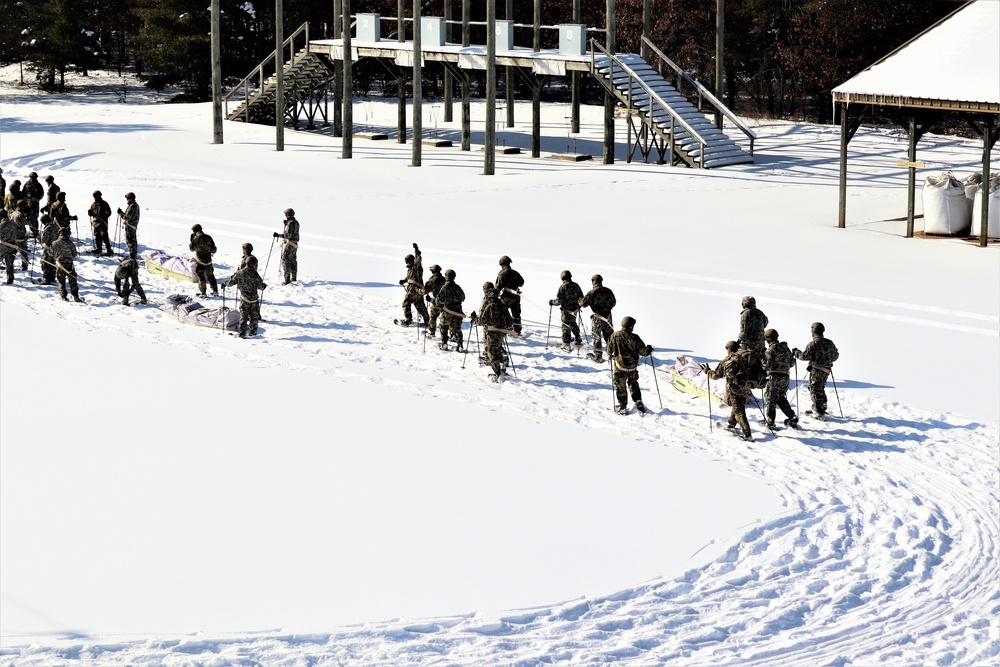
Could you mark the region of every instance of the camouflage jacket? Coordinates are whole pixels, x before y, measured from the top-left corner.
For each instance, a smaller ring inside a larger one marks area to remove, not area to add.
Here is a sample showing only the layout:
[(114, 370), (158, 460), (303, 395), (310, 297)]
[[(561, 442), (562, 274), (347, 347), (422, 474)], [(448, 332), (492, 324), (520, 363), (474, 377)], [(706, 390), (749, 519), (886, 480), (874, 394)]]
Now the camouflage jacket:
[(58, 238), (59, 226), (53, 222), (51, 222), (44, 226), (41, 235), (41, 239), (43, 250), (50, 251), (53, 245)]
[(495, 296), (484, 298), (478, 318), (478, 323), (487, 328), (487, 333), (490, 333), (489, 329), (510, 330), (513, 326), (513, 321), (507, 308)]
[(23, 242), (27, 240), (27, 231), (25, 226), (28, 222), (28, 216), (21, 211), (15, 210), (8, 218), (15, 223), (17, 231), (17, 239), (19, 242)]
[(571, 280), (564, 280), (558, 289), (556, 299), (559, 303), (560, 309), (572, 312), (578, 310), (580, 306), (579, 303), (583, 296), (583, 292), (579, 285)]
[(580, 306), (585, 307), (590, 307), (593, 313), (606, 319), (610, 319), (612, 310), (616, 304), (616, 299), (614, 293), (610, 289), (603, 286), (599, 286), (588, 292), (579, 302)]
[(764, 331), (768, 323), (768, 318), (763, 312), (755, 307), (744, 309), (741, 314), (740, 321), (740, 329), (738, 341), (743, 349), (758, 349), (763, 348), (765, 344), (764, 337)]
[(34, 180), (30, 179), (23, 186), (22, 191), (31, 204), (39, 202), (45, 193), (44, 189), (40, 182), (36, 179)]
[(118, 266), (115, 272), (115, 278), (122, 280), (126, 278), (131, 278), (134, 282), (138, 282), (138, 262), (130, 257), (126, 257)]
[(501, 299), (519, 299), (518, 291), (524, 284), (523, 277), (515, 270), (507, 266), (502, 269), (498, 274), (494, 284)]
[(193, 234), (188, 248), (196, 254), (196, 260), (202, 265), (211, 264), (212, 256), (217, 250), (216, 246), (212, 237), (202, 232), (198, 232)]
[(436, 297), (436, 305), (453, 313), (460, 313), (464, 317), (462, 306), (465, 298), (465, 294), (461, 287), (456, 283), (452, 281), (446, 281)]
[(804, 350), (798, 352), (795, 356), (799, 359), (807, 361), (823, 370), (829, 371), (832, 367), (833, 363), (839, 359), (839, 351), (833, 342), (820, 335), (814, 335), (812, 341), (808, 344)]
[(249, 303), (254, 303), (258, 301), (258, 297), (257, 290), (262, 290), (266, 288), (265, 284), (257, 271), (248, 266), (237, 270), (223, 285), (223, 287), (231, 286), (235, 285), (239, 292), (239, 296), (242, 301)]
[(10, 218), (6, 218), (0, 225), (0, 256), (14, 255), (18, 249), (18, 233), (17, 228), (19, 224)]
[(293, 217), (284, 221), (284, 228), (281, 236), (284, 240), (296, 245), (298, 243), (300, 236), (300, 223)]
[(431, 295), (432, 297), (436, 297), (446, 282), (444, 276), (439, 273), (437, 274), (432, 274), (423, 285), (423, 293)]
[(785, 342), (777, 342), (768, 345), (764, 358), (764, 367), (768, 374), (779, 374), (788, 375), (788, 371), (794, 364), (794, 358), (792, 352)]
[(61, 189), (60, 187), (53, 182), (47, 188), (46, 192), (47, 204), (50, 208), (56, 204), (57, 200), (57, 196)]
[(60, 263), (67, 270), (72, 269), (72, 260), (77, 255), (77, 251), (73, 242), (68, 238), (59, 237), (53, 244), (51, 250), (53, 256), (56, 262)]
[(707, 371), (707, 375), (712, 379), (725, 378), (727, 393), (731, 395), (746, 395), (750, 390), (747, 366), (748, 362), (746, 350), (744, 350), (730, 353), (714, 368)]
[(423, 287), (423, 279), (422, 256), (419, 250), (415, 250), (414, 259), (412, 266), (408, 267), (406, 275), (404, 279), (404, 286), (408, 295)]
[(70, 223), (70, 219), (71, 215), (65, 202), (57, 201), (50, 207), (49, 212), (52, 220), (61, 227), (68, 227)]
[(88, 213), (95, 221), (106, 225), (112, 213), (110, 205), (104, 199), (96, 199), (88, 210)]
[(128, 204), (124, 212), (123, 219), (126, 226), (136, 230), (140, 217), (140, 210), (138, 205), (134, 200)]
[(251, 259), (256, 259), (252, 253), (246, 254), (242, 257), (239, 269), (242, 269), (246, 267), (248, 263)]
[(14, 190), (12, 184), (12, 189), (7, 194), (4, 200), (4, 206), (8, 212), (8, 214), (12, 214), (16, 209), (17, 200), (18, 201), (24, 198), (23, 194), (20, 189)]
[(646, 345), (638, 335), (624, 329), (620, 329), (612, 334), (607, 343), (607, 352), (609, 357), (613, 357), (618, 370), (627, 371), (636, 370), (640, 357), (649, 355), (652, 351), (651, 347)]

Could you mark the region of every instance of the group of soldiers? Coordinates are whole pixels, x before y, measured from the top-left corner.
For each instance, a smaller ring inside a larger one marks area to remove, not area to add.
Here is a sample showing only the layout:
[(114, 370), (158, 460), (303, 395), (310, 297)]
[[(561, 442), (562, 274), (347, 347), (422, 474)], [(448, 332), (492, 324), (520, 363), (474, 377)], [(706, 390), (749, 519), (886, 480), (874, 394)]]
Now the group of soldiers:
[[(779, 408), (785, 416), (784, 425), (797, 428), (798, 418), (787, 400), (791, 369), (796, 359), (808, 362), (809, 390), (813, 408), (808, 412), (821, 421), (827, 414), (826, 382), (839, 353), (834, 343), (825, 337), (825, 327), (820, 321), (811, 325), (812, 341), (802, 350), (789, 348), (769, 324), (768, 318), (756, 305), (755, 297), (745, 296), (742, 301), (739, 336), (725, 345), (727, 356), (713, 369), (704, 363), (703, 369), (710, 379), (725, 379), (730, 413), (728, 426), (745, 440), (753, 440), (745, 408), (754, 388), (764, 389), (765, 421), (769, 429), (776, 428), (775, 418)], [(618, 304), (612, 290), (604, 286), (601, 274), (591, 276), (592, 289), (585, 294), (568, 269), (562, 271), (556, 297), (549, 301), (550, 308), (559, 306), (562, 348), (567, 351), (581, 347), (582, 308), (590, 308), (593, 351), (586, 356), (597, 363), (604, 363), (604, 345), (611, 365), (618, 413), (627, 414), (629, 396), (638, 411), (645, 411), (639, 381), (638, 367), (642, 357), (649, 357), (653, 351), (634, 331), (636, 320), (630, 316), (623, 317), (616, 332), (612, 323), (612, 309)], [(449, 350), (449, 342), (455, 342), (457, 351), (463, 351), (464, 291), (455, 281), (455, 270), (443, 271), (438, 264), (430, 265), (430, 278), (423, 280), (422, 255), (416, 242), (412, 253), (405, 256), (406, 275), (398, 283), (404, 287), (403, 319), (396, 322), (406, 327), (413, 324), (413, 307), (421, 318), (431, 339), (440, 331), (440, 349)], [(469, 317), (473, 325), (483, 327), (485, 342), (485, 356), (493, 371), (490, 379), (497, 381), (504, 379), (510, 355), (504, 344), (507, 336), (520, 336), (522, 329), (520, 301), (524, 278), (512, 268), (510, 256), (499, 258), (500, 271), (495, 281), (484, 283), (482, 303)]]

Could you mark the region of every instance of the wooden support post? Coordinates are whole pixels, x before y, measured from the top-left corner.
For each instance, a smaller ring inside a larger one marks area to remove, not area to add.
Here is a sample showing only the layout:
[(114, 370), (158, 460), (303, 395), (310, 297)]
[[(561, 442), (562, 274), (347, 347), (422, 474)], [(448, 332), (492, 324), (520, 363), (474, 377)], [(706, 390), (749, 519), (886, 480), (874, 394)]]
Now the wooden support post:
[[(404, 75), (402, 67), (398, 67), (397, 86), (397, 143), (402, 144), (406, 142), (406, 104), (405, 81)], [(397, 41), (402, 44), (405, 40), (405, 0), (397, 0)]]
[(487, 33), (486, 108), (484, 154), (484, 175), (491, 175), (495, 174), (495, 118), (496, 96), (496, 0), (487, 0)]
[[(470, 78), (468, 72), (463, 72), (461, 85), (462, 91), (461, 111), (462, 115), (461, 140), (461, 151), (471, 151), (471, 105), (470, 101), (471, 93)], [(471, 31), (470, 26), (471, 0), (462, 0), (462, 46), (466, 47), (470, 46)]]
[(284, 40), (283, 33), (283, 0), (275, 0), (275, 44), (276, 89), (275, 106), (276, 134), (276, 142), (275, 147), (276, 151), (284, 151), (284, 59), (283, 44)]
[(540, 103), (541, 91), (545, 81), (545, 77), (541, 77), (536, 75), (532, 75), (533, 82), (532, 89), (532, 146), (531, 153), (532, 157), (536, 158), (540, 157)]
[[(443, 67), (443, 93), (444, 97), (443, 106), (443, 121), (447, 123), (453, 122), (453, 112), (454, 80), (451, 72), (447, 67)], [(452, 27), (451, 22), (453, 18), (453, 0), (444, 0), (445, 28), (445, 43), (452, 43)]]
[(533, 15), (533, 33), (532, 50), (536, 53), (540, 51), (541, 47), (541, 35), (540, 31), (541, 27), (541, 0), (534, 0)]
[[(613, 164), (615, 159), (615, 129), (614, 124), (615, 98), (611, 93), (606, 91), (604, 109), (604, 129), (603, 164)], [(616, 19), (615, 0), (606, 0), (606, 49), (613, 56), (616, 52)]]
[[(572, 80), (571, 99), (571, 133), (578, 134), (580, 131), (580, 108), (581, 88), (582, 82), (580, 72), (573, 70), (571, 80)], [(573, 0), (573, 24), (581, 24), (581, 0)], [(586, 39), (585, 33), (583, 38)]]
[(222, 84), (221, 67), (220, 4), (220, 0), (211, 0), (211, 50), (212, 72), (212, 99), (213, 121), (213, 144), (223, 144)]
[[(506, 110), (506, 127), (511, 128), (515, 126), (515, 68), (508, 65), (505, 69), (505, 88)], [(510, 21), (514, 20), (513, 0), (507, 0), (505, 18)]]
[(421, 0), (413, 0), (413, 83), (412, 126), (413, 130), (412, 145), (411, 166), (417, 167), (421, 166), (422, 156), (422, 69)]
[[(716, 40), (715, 97), (721, 102), (724, 98), (724, 83), (725, 79), (724, 68), (725, 64), (724, 51), (724, 28), (725, 0), (716, 0), (717, 4), (716, 29)], [(722, 130), (723, 122), (723, 116), (721, 110), (716, 109), (715, 116), (715, 123), (717, 128)]]
[(353, 155), (353, 85), (352, 62), (352, 41), (350, 0), (342, 0), (343, 14), (343, 37), (344, 88), (343, 97), (344, 101), (342, 149), (342, 159), (351, 159)]
[[(914, 234), (915, 183), (916, 166), (909, 166), (908, 171), (907, 202), (907, 224), (905, 238), (912, 238)], [(916, 147), (917, 139), (916, 116), (911, 114), (909, 124), (909, 140), (908, 159), (911, 165), (916, 161)]]
[(981, 228), (979, 246), (985, 248), (988, 244), (989, 198), (990, 160), (992, 147), (994, 143), (997, 130), (994, 126), (994, 114), (984, 114), (983, 140), (984, 139), (981, 194), (982, 208), (980, 222)]
[(849, 140), (848, 105), (846, 102), (840, 102), (841, 124), (840, 166), (839, 175), (839, 201), (838, 228), (846, 228), (847, 153), (847, 148)]
[[(344, 65), (343, 61), (334, 61), (334, 104), (332, 136), (337, 137), (341, 137), (343, 133), (342, 121), (343, 101), (343, 79)], [(334, 0), (333, 35), (335, 39), (343, 39), (343, 28), (341, 0)]]
[[(650, 0), (643, 0), (642, 19), (642, 38), (651, 39), (650, 34)], [(648, 61), (650, 57), (650, 52), (648, 44), (644, 41), (640, 39), (640, 54), (643, 59)]]

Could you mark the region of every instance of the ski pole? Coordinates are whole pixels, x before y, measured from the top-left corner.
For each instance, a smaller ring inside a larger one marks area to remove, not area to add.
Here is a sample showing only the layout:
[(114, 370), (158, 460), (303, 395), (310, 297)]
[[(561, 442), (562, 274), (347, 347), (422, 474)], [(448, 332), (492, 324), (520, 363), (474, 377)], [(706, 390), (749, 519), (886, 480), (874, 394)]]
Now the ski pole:
[(266, 278), (267, 271), (269, 264), (270, 259), (273, 253), (275, 241), (276, 237), (272, 237), (272, 245), (270, 250), (268, 254), (267, 260), (265, 264), (265, 268), (264, 273), (262, 277), (262, 280)]
[(33, 271), (34, 257), (37, 244), (37, 238), (33, 237), (32, 242), (32, 247), (30, 255), (29, 274), (29, 281), (33, 282)]
[(751, 389), (750, 396), (760, 412), (763, 419), (766, 425), (773, 435), (777, 435), (774, 430), (768, 422), (762, 406), (757, 400)]
[(796, 413), (798, 414), (801, 410), (800, 406), (799, 393), (799, 383), (797, 369), (797, 360), (794, 360), (795, 372), (795, 377), (796, 399)]
[(587, 343), (587, 346), (592, 348), (592, 344), (583, 318), (581, 309), (578, 309), (576, 314), (579, 326), (582, 332)]
[(517, 378), (515, 365), (513, 359), (512, 355), (510, 351), (509, 345), (506, 334), (504, 334), (503, 343), (506, 349), (509, 365), (515, 378)]
[(116, 223), (115, 240), (114, 242), (119, 254), (123, 254), (121, 247), (121, 238), (122, 216), (118, 214)]
[(839, 397), (839, 393), (837, 389), (835, 378), (831, 369), (830, 373), (838, 403), (838, 410), (839, 408), (841, 418), (845, 418), (844, 417)]
[(225, 336), (226, 306), (226, 289), (227, 285), (225, 283), (222, 285), (223, 299), (223, 305), (220, 320), (220, 326), (221, 334)]
[(661, 411), (663, 409), (662, 400), (658, 384), (658, 380), (656, 372), (655, 364), (652, 353), (648, 357), (653, 372), (654, 380), (658, 397), (660, 407)]
[(472, 335), (472, 329), (475, 328), (475, 324), (471, 321), (470, 317), (470, 328), (466, 342), (465, 348), (463, 352), (463, 360), (461, 368), (464, 370), (465, 369), (468, 352), (470, 346)]
[(550, 332), (551, 325), (552, 311), (552, 304), (550, 303), (548, 322), (546, 333), (546, 343), (545, 348), (547, 352), (548, 349), (548, 344)]
[(612, 404), (613, 412), (617, 412), (617, 404), (616, 389), (614, 379), (614, 358), (609, 354), (609, 359), (608, 357), (611, 378), (612, 400)]
[(477, 358), (481, 367), (482, 365), (482, 352), (481, 352), (479, 335), (478, 333), (479, 329), (478, 325), (470, 322), (474, 329), (476, 334), (477, 354)]
[(713, 425), (712, 408), (711, 397), (712, 399), (711, 382), (711, 377), (706, 370), (707, 390), (708, 406), (708, 410), (710, 426), (710, 432), (714, 431)]

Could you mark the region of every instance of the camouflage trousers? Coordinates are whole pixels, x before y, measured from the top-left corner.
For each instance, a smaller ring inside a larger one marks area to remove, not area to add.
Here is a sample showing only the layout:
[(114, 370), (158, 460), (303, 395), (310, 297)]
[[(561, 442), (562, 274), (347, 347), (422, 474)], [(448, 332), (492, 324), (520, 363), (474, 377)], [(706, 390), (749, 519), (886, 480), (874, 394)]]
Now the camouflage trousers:
[(429, 314), (428, 321), (428, 330), (431, 335), (434, 335), (437, 327), (438, 319), (442, 312), (440, 308), (432, 304), (428, 310)]
[(92, 225), (95, 249), (99, 255), (102, 251), (102, 246), (106, 246), (106, 251), (109, 256), (113, 252), (110, 238), (108, 232), (108, 225), (105, 221), (104, 223), (96, 223)]
[(500, 295), (501, 303), (509, 310), (513, 323), (512, 329), (515, 333), (520, 334), (522, 330), (521, 315), (521, 300), (519, 295), (514, 294), (504, 291)]
[(600, 352), (602, 348), (601, 338), (603, 337), (605, 344), (614, 331), (613, 327), (607, 320), (596, 314), (591, 314), (593, 348), (595, 353)]
[(730, 408), (730, 414), (728, 420), (728, 424), (730, 428), (739, 425), (744, 435), (749, 436), (752, 434), (746, 412), (746, 404), (749, 398), (748, 393), (730, 391), (728, 394), (728, 404)]
[(613, 374), (613, 382), (619, 407), (623, 408), (627, 407), (627, 399), (629, 394), (635, 403), (641, 402), (641, 391), (638, 381), (639, 374), (637, 369), (629, 370), (621, 370), (616, 367)]
[(571, 311), (560, 308), (561, 327), (562, 335), (562, 342), (568, 346), (575, 337), (575, 341), (578, 345), (582, 342), (580, 328), (578, 322), (578, 310)]
[(505, 359), (504, 342), (505, 334), (498, 332), (486, 332), (484, 338), (485, 353), (495, 375), (500, 376), (504, 371)]
[(281, 257), (282, 264), (284, 272), (284, 279), (286, 283), (297, 280), (297, 245), (290, 242), (286, 242), (283, 247)]
[(429, 316), (423, 297), (415, 290), (407, 291), (402, 303), (402, 307), (405, 319), (408, 322), (412, 321), (412, 313), (411, 306), (415, 308), (417, 312), (423, 319), (426, 324), (429, 320)]
[(812, 409), (814, 414), (820, 416), (826, 414), (828, 405), (827, 396), (825, 392), (825, 386), (829, 372), (819, 369), (814, 365), (810, 365), (809, 370), (809, 391), (812, 404)]
[(239, 329), (239, 333), (241, 336), (245, 334), (249, 324), (249, 333), (251, 336), (256, 335), (260, 318), (260, 304), (259, 300), (252, 302), (247, 302), (240, 296), (239, 307), (240, 314)]
[(123, 280), (116, 276), (114, 280), (117, 293), (123, 298), (123, 304), (128, 305), (129, 301), (129, 297), (133, 291), (137, 293), (142, 301), (146, 300), (145, 293), (137, 279), (133, 281), (132, 278), (127, 276)]
[(134, 261), (137, 256), (137, 235), (136, 230), (125, 224), (125, 239), (129, 254), (129, 255)]
[(59, 286), (60, 296), (65, 299), (67, 295), (66, 283), (68, 278), (69, 286), (69, 291), (75, 298), (79, 296), (77, 277), (72, 261), (63, 260), (62, 262), (57, 262), (56, 275)]
[(18, 239), (17, 243), (18, 245), (18, 251), (20, 255), (22, 262), (22, 269), (27, 269), (29, 252), (28, 241), (27, 236), (23, 239)]
[(449, 337), (456, 342), (461, 349), (463, 342), (462, 322), (464, 318), (445, 311), (440, 312), (440, 336), (442, 343), (448, 343)]
[(768, 379), (764, 393), (766, 409), (766, 418), (768, 422), (774, 422), (776, 415), (776, 409), (779, 408), (788, 419), (792, 419), (796, 416), (788, 401), (787, 396), (789, 377), (788, 373), (770, 373)]
[[(199, 261), (196, 261), (195, 273), (198, 279), (199, 291), (202, 295), (206, 293), (206, 281), (211, 288), (213, 293), (217, 294), (218, 291), (216, 279), (214, 275), (214, 265), (210, 262), (203, 264)], [(131, 253), (131, 245), (130, 250)]]
[(0, 256), (4, 265), (6, 276), (6, 283), (12, 283), (14, 279), (14, 266), (15, 252), (5, 252)]
[(48, 250), (43, 248), (40, 262), (41, 266), (42, 278), (43, 284), (50, 284), (55, 281), (56, 271), (55, 262), (54, 258)]

